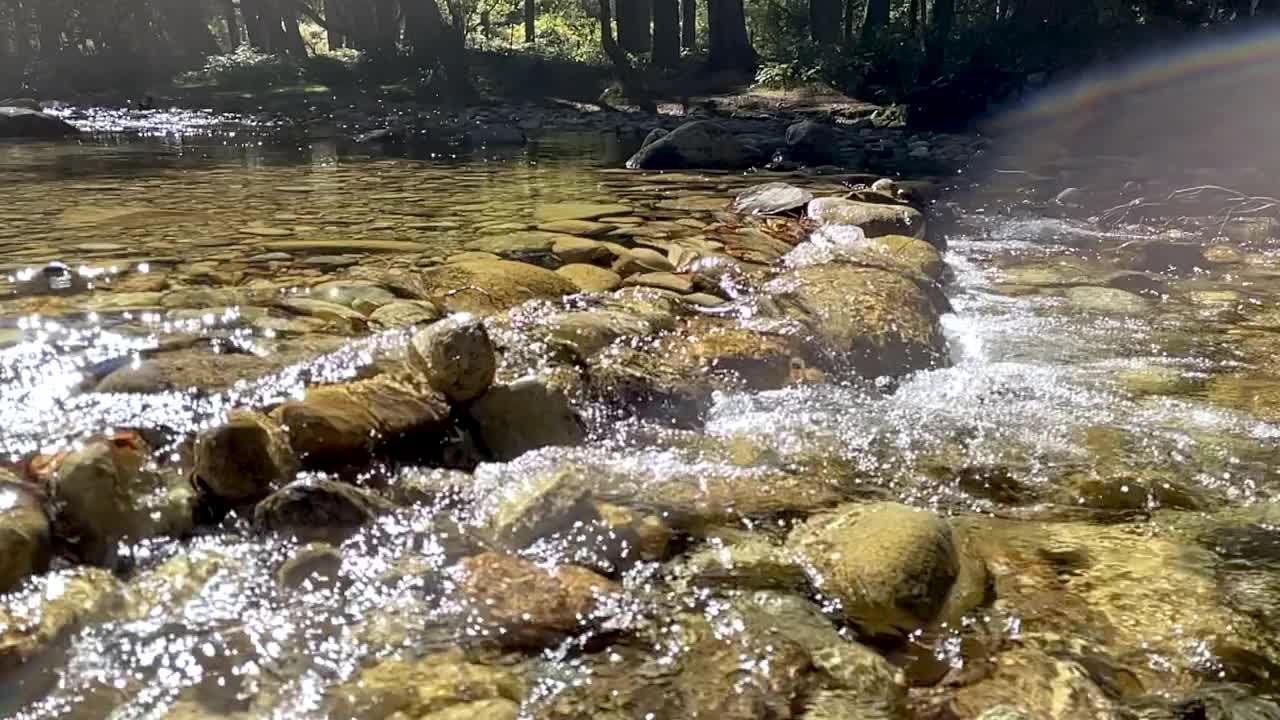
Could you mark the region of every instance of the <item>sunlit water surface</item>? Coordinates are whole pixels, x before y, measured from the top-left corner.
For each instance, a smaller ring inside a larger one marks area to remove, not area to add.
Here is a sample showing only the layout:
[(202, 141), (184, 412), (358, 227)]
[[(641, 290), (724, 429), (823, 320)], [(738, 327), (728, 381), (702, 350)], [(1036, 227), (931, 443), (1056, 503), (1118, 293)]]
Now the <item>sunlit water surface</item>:
[[(11, 718), (159, 718), (181, 697), (228, 713), (250, 709), (259, 717), (306, 718), (322, 715), (327, 691), (382, 654), (437, 651), (485, 631), (458, 603), (437, 528), (442, 520), (481, 524), (501, 490), (566, 459), (609, 470), (622, 483), (656, 483), (677, 475), (741, 477), (782, 468), (801, 473), (818, 461), (838, 466), (868, 494), (952, 512), (976, 510), (1036, 522), (1087, 510), (1114, 511), (1138, 522), (1171, 505), (1204, 512), (1255, 505), (1275, 496), (1280, 412), (1259, 398), (1280, 398), (1269, 364), (1279, 328), (1273, 257), (1168, 280), (1162, 293), (1121, 308), (1069, 289), (1102, 281), (1118, 262), (1110, 251), (1136, 236), (1086, 229), (977, 186), (953, 194), (962, 211), (949, 236), (951, 313), (944, 320), (955, 364), (889, 385), (822, 385), (718, 397), (703, 429), (694, 433), (630, 424), (598, 426), (588, 447), (538, 452), (507, 465), (480, 467), (470, 501), (400, 511), (346, 541), (340, 581), (300, 590), (282, 590), (274, 572), (295, 546), (255, 535), (235, 521), (186, 543), (153, 541), (126, 548), (125, 558), (144, 576), (155, 566), (185, 578), (75, 635), (66, 651), (24, 675), (19, 691), (0, 696), (0, 712)], [(549, 140), (524, 149), (464, 156), (433, 149), (420, 158), (362, 154), (331, 140), (284, 146), (229, 137), (191, 144), (153, 141), (0, 146), (0, 270), (8, 275), (0, 320), (0, 449), (14, 457), (58, 449), (111, 427), (161, 427), (178, 437), (216, 421), (228, 408), (268, 404), (299, 393), (306, 384), (352, 377), (384, 348), (404, 343), (402, 332), (376, 334), (310, 353), (307, 360), (220, 392), (107, 395), (82, 391), (85, 370), (136, 361), (138, 354), (182, 338), (217, 338), (238, 352), (267, 356), (309, 348), (306, 337), (256, 328), (212, 294), (207, 312), (174, 312), (158, 301), (160, 288), (264, 288), (278, 295), (354, 266), (403, 272), (462, 250), (470, 242), (531, 224), (539, 207), (556, 202), (616, 202), (628, 206), (626, 224), (715, 219), (711, 206), (758, 178), (715, 175), (648, 178), (605, 169), (621, 155), (610, 137), (580, 136)], [(615, 626), (662, 637), (664, 620), (679, 609), (724, 618), (724, 607), (664, 579), (661, 568), (642, 564), (625, 575), (626, 594), (609, 608)], [(599, 659), (579, 652), (588, 639), (579, 637), (521, 664), (534, 686), (523, 712), (536, 717), (569, 687), (590, 682)], [(527, 554), (541, 562), (590, 562), (595, 535), (586, 533), (536, 545)], [(765, 448), (755, 466), (704, 449), (721, 441)], [(40, 268), (57, 260), (75, 275), (62, 293), (38, 285)], [(836, 183), (812, 178), (803, 182), (833, 192)], [(988, 477), (1015, 479), (992, 493)]]

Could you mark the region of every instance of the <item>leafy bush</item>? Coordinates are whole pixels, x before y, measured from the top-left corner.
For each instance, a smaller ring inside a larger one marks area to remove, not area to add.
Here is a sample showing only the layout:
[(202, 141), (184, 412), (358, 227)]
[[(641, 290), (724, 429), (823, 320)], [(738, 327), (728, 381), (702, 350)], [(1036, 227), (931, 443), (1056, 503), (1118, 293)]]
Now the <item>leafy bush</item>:
[(286, 58), (260, 52), (247, 45), (242, 45), (232, 53), (208, 57), (202, 69), (184, 74), (180, 81), (188, 84), (211, 85), (240, 90), (263, 90), (275, 86), (296, 83), (301, 79), (301, 67)]

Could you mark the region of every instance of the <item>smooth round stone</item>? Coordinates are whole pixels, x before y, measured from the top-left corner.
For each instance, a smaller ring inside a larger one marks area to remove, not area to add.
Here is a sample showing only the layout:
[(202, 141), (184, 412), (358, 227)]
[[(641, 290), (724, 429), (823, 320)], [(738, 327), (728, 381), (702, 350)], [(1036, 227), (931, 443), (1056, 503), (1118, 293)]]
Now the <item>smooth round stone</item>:
[(586, 220), (562, 220), (538, 225), (536, 229), (541, 231), (585, 237), (591, 238), (603, 235), (614, 229), (612, 225)]
[(583, 238), (569, 237), (556, 241), (550, 251), (566, 263), (574, 264), (581, 263), (588, 263), (612, 260), (613, 254), (609, 248), (599, 242)]
[(633, 286), (648, 287), (672, 291), (684, 295), (693, 292), (693, 281), (687, 276), (664, 272), (655, 273), (641, 273), (630, 276), (623, 282), (624, 286)]
[(534, 215), (536, 220), (541, 223), (568, 220), (595, 220), (599, 218), (614, 215), (624, 215), (632, 210), (629, 206), (614, 204), (567, 202), (544, 205), (536, 209)]
[(1148, 301), (1137, 295), (1118, 289), (1089, 286), (1078, 286), (1066, 290), (1065, 296), (1072, 306), (1082, 310), (1107, 314), (1141, 314), (1147, 312), (1150, 308)]
[(251, 226), (239, 229), (239, 233), (259, 237), (286, 237), (295, 234), (292, 230), (280, 228), (268, 227)]
[(622, 285), (622, 276), (610, 270), (587, 264), (570, 264), (562, 266), (554, 272), (568, 279), (584, 292), (608, 292), (616, 289)]
[(706, 212), (710, 211), (723, 210), (729, 205), (729, 201), (721, 197), (695, 196), (687, 197), (661, 201), (655, 206), (661, 209), (691, 211), (701, 211)]
[(707, 293), (692, 293), (683, 297), (684, 301), (692, 305), (702, 307), (713, 308), (723, 306), (728, 302), (724, 299)]

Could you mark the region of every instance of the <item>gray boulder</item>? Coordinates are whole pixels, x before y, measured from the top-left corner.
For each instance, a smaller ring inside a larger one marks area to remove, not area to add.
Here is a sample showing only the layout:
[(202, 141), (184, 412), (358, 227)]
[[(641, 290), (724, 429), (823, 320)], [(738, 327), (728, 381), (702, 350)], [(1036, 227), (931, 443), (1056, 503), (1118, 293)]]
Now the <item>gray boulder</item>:
[(742, 168), (749, 166), (754, 158), (752, 152), (731, 132), (718, 124), (708, 121), (694, 121), (685, 124), (668, 134), (649, 142), (627, 161), (627, 167), (631, 169)]
[(8, 107), (0, 106), (0, 138), (57, 138), (78, 134), (79, 130), (69, 123), (53, 115), (23, 107)]
[(834, 130), (831, 126), (813, 121), (806, 120), (795, 123), (788, 127), (785, 137), (785, 144), (789, 158), (795, 161), (811, 165), (829, 164), (835, 161), (836, 139)]

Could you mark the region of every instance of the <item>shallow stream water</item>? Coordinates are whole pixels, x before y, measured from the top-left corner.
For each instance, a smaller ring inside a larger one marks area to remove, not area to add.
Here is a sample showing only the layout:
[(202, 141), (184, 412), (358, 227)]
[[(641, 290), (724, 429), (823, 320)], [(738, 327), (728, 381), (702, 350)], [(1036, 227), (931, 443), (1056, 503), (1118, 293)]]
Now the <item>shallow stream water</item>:
[[(1215, 261), (1191, 272), (1148, 273), (1140, 289), (1132, 284), (1133, 245), (1168, 235), (1140, 227), (1113, 231), (1065, 218), (1052, 204), (1053, 178), (1034, 189), (1002, 176), (945, 179), (955, 218), (947, 226), (950, 313), (943, 318), (954, 364), (887, 384), (812, 384), (778, 391), (719, 395), (703, 427), (682, 430), (639, 421), (597, 423), (587, 447), (538, 451), (511, 463), (482, 465), (475, 473), (475, 498), (568, 460), (616, 473), (620, 484), (660, 483), (670, 478), (835, 477), (856, 493), (991, 522), (990, 543), (1007, 545), (1008, 572), (1018, 574), (1022, 547), (1076, 543), (1094, 562), (1060, 585), (1062, 617), (1040, 626), (1083, 655), (1106, 654), (1146, 686), (1173, 695), (1209, 682), (1238, 681), (1257, 694), (1275, 691), (1280, 610), (1276, 452), (1280, 447), (1280, 254), (1264, 244), (1194, 237)], [(535, 225), (541, 209), (570, 201), (625, 205), (602, 222), (666, 233), (698, 233), (742, 187), (762, 181), (761, 175), (640, 175), (614, 170), (619, 151), (610, 138), (580, 135), (553, 138), (507, 152), (413, 157), (371, 155), (331, 141), (294, 145), (223, 136), (174, 144), (160, 139), (0, 145), (0, 449), (14, 459), (34, 451), (51, 452), (109, 428), (161, 426), (177, 434), (202, 428), (230, 407), (289, 397), (310, 381), (354, 376), (394, 334), (314, 343), (304, 328), (273, 326), (222, 308), (253, 289), (284, 295), (350, 269), (409, 272)], [(0, 694), (0, 716), (15, 718), (174, 718), (181, 700), (236, 717), (323, 717), (327, 695), (376, 656), (448, 650), (460, 636), (482, 632), (458, 605), (437, 527), (482, 520), (486, 504), (462, 502), (396, 512), (346, 541), (340, 579), (300, 591), (281, 588), (275, 571), (297, 548), (232, 521), (189, 540), (140, 542), (124, 551), (132, 582), (157, 588), (75, 634), (61, 652), (24, 671), (14, 691)], [(531, 658), (496, 655), (483, 660), (528, 679), (522, 711), (527, 717), (591, 717), (588, 686), (613, 687), (630, 671), (688, 651), (675, 618), (701, 614), (723, 638), (743, 631), (732, 604), (681, 585), (653, 563), (629, 569), (610, 622), (667, 642), (662, 653), (624, 645), (603, 654), (591, 638), (575, 638)], [(216, 337), (240, 354), (322, 356), (212, 395), (173, 390), (144, 396), (84, 392), (84, 372), (134, 362), (139, 353), (192, 338)], [(976, 627), (918, 641), (927, 653), (954, 670), (1037, 629), (1025, 606), (995, 605)], [(538, 561), (590, 563), (600, 537), (585, 531), (536, 545), (528, 553)], [(836, 178), (785, 176), (818, 192), (840, 192)], [(724, 537), (773, 531), (745, 518), (718, 531)], [(67, 266), (66, 288), (53, 288), (42, 269), (54, 260)], [(741, 650), (741, 672), (770, 661), (769, 650)], [(173, 307), (163, 296), (183, 287), (208, 298)], [(1255, 624), (1223, 628), (1218, 613)]]

